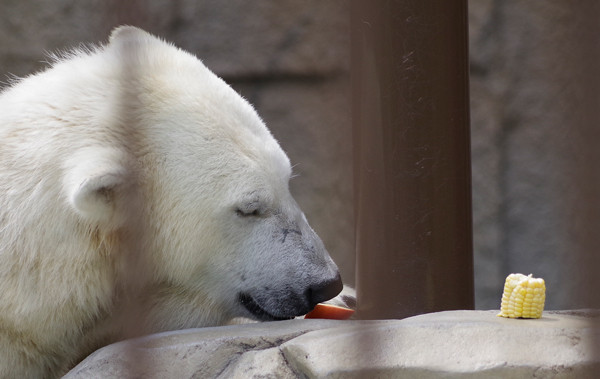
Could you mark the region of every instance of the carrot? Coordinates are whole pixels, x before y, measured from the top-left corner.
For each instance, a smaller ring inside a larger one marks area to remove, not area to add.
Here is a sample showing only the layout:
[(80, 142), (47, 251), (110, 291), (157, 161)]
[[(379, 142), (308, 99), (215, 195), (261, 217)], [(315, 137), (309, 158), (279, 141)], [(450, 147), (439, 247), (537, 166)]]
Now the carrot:
[(305, 319), (315, 318), (322, 319), (330, 319), (345, 320), (349, 318), (353, 315), (355, 311), (351, 309), (328, 304), (317, 304), (312, 311), (305, 315)]

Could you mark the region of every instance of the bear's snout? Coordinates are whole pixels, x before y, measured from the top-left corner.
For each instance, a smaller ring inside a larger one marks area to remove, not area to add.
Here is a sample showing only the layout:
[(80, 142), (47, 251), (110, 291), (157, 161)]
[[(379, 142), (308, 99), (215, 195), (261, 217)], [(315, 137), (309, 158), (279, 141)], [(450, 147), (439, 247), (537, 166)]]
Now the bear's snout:
[(326, 280), (322, 282), (311, 285), (305, 292), (306, 298), (311, 309), (313, 309), (317, 304), (331, 299), (337, 295), (343, 290), (343, 285), (339, 271), (335, 278)]
[(340, 274), (336, 271), (333, 277), (317, 281), (309, 284), (307, 288), (298, 292), (288, 288), (284, 290), (279, 290), (275, 288), (269, 288), (265, 291), (255, 292), (242, 292), (238, 294), (238, 301), (255, 319), (263, 321), (268, 321), (288, 319), (306, 314), (310, 311), (319, 303), (332, 299), (342, 291), (343, 286)]

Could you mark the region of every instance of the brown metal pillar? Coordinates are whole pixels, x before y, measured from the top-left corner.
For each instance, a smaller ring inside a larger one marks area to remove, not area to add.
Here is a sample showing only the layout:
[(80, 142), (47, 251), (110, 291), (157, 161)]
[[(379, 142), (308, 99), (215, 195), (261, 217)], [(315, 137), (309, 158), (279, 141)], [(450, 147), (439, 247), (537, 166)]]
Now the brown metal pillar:
[[(599, 31), (600, 5), (596, 2), (586, 2), (586, 8), (569, 8), (569, 15), (570, 36), (573, 47), (568, 50), (569, 54), (564, 56), (563, 66), (567, 72), (566, 76), (570, 82), (564, 94), (565, 111), (570, 122), (565, 135), (571, 146), (571, 154), (565, 158), (570, 165), (573, 181), (569, 189), (571, 193), (565, 205), (569, 210), (566, 214), (568, 218), (569, 232), (574, 241), (574, 250), (566, 258), (563, 264), (568, 265), (575, 263), (575, 276), (566, 276), (569, 280), (573, 279), (577, 283), (573, 288), (572, 298), (571, 302), (582, 308), (600, 309), (600, 276), (598, 272), (600, 268), (600, 202), (600, 150), (597, 145), (600, 140), (600, 35)], [(600, 317), (589, 318), (593, 331), (590, 335), (592, 339), (591, 347), (593, 358), (600, 360)]]
[(467, 5), (465, 0), (427, 0), (367, 1), (353, 0), (351, 15), (354, 155), (358, 314), (359, 319), (400, 318), (428, 312), (455, 309), (472, 309), (474, 305), (473, 290), (468, 75)]

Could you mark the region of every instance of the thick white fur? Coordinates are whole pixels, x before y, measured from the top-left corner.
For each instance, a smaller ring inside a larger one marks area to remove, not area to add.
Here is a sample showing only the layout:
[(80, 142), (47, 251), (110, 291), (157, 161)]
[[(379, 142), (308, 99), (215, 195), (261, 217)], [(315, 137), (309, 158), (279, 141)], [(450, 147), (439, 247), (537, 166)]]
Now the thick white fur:
[(252, 317), (238, 299), (244, 291), (273, 315), (287, 317), (309, 310), (300, 295), (310, 285), (335, 278), (338, 271), (289, 193), (288, 186), (291, 171), (289, 161), (251, 106), (196, 58), (136, 28), (123, 27), (114, 31), (107, 46), (61, 58), (52, 68), (22, 80), (0, 94), (0, 377), (45, 377), (59, 375), (97, 347), (120, 338), (164, 330), (222, 324), (234, 317)]

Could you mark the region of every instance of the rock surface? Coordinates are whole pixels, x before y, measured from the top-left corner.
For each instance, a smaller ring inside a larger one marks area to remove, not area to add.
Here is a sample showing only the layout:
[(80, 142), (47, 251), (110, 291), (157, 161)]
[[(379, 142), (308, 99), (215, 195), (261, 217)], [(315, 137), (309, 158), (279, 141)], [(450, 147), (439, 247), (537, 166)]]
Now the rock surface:
[(400, 320), (362, 321), (299, 320), (187, 330), (163, 333), (113, 344), (97, 351), (69, 372), (64, 378), (120, 378), (129, 377), (162, 378), (168, 377), (187, 378), (392, 378), (399, 377), (432, 378), (436, 377), (519, 378), (523, 377), (592, 378), (600, 369), (600, 311), (567, 311), (545, 312), (541, 320), (504, 319), (496, 316), (497, 311), (448, 311), (422, 315)]

